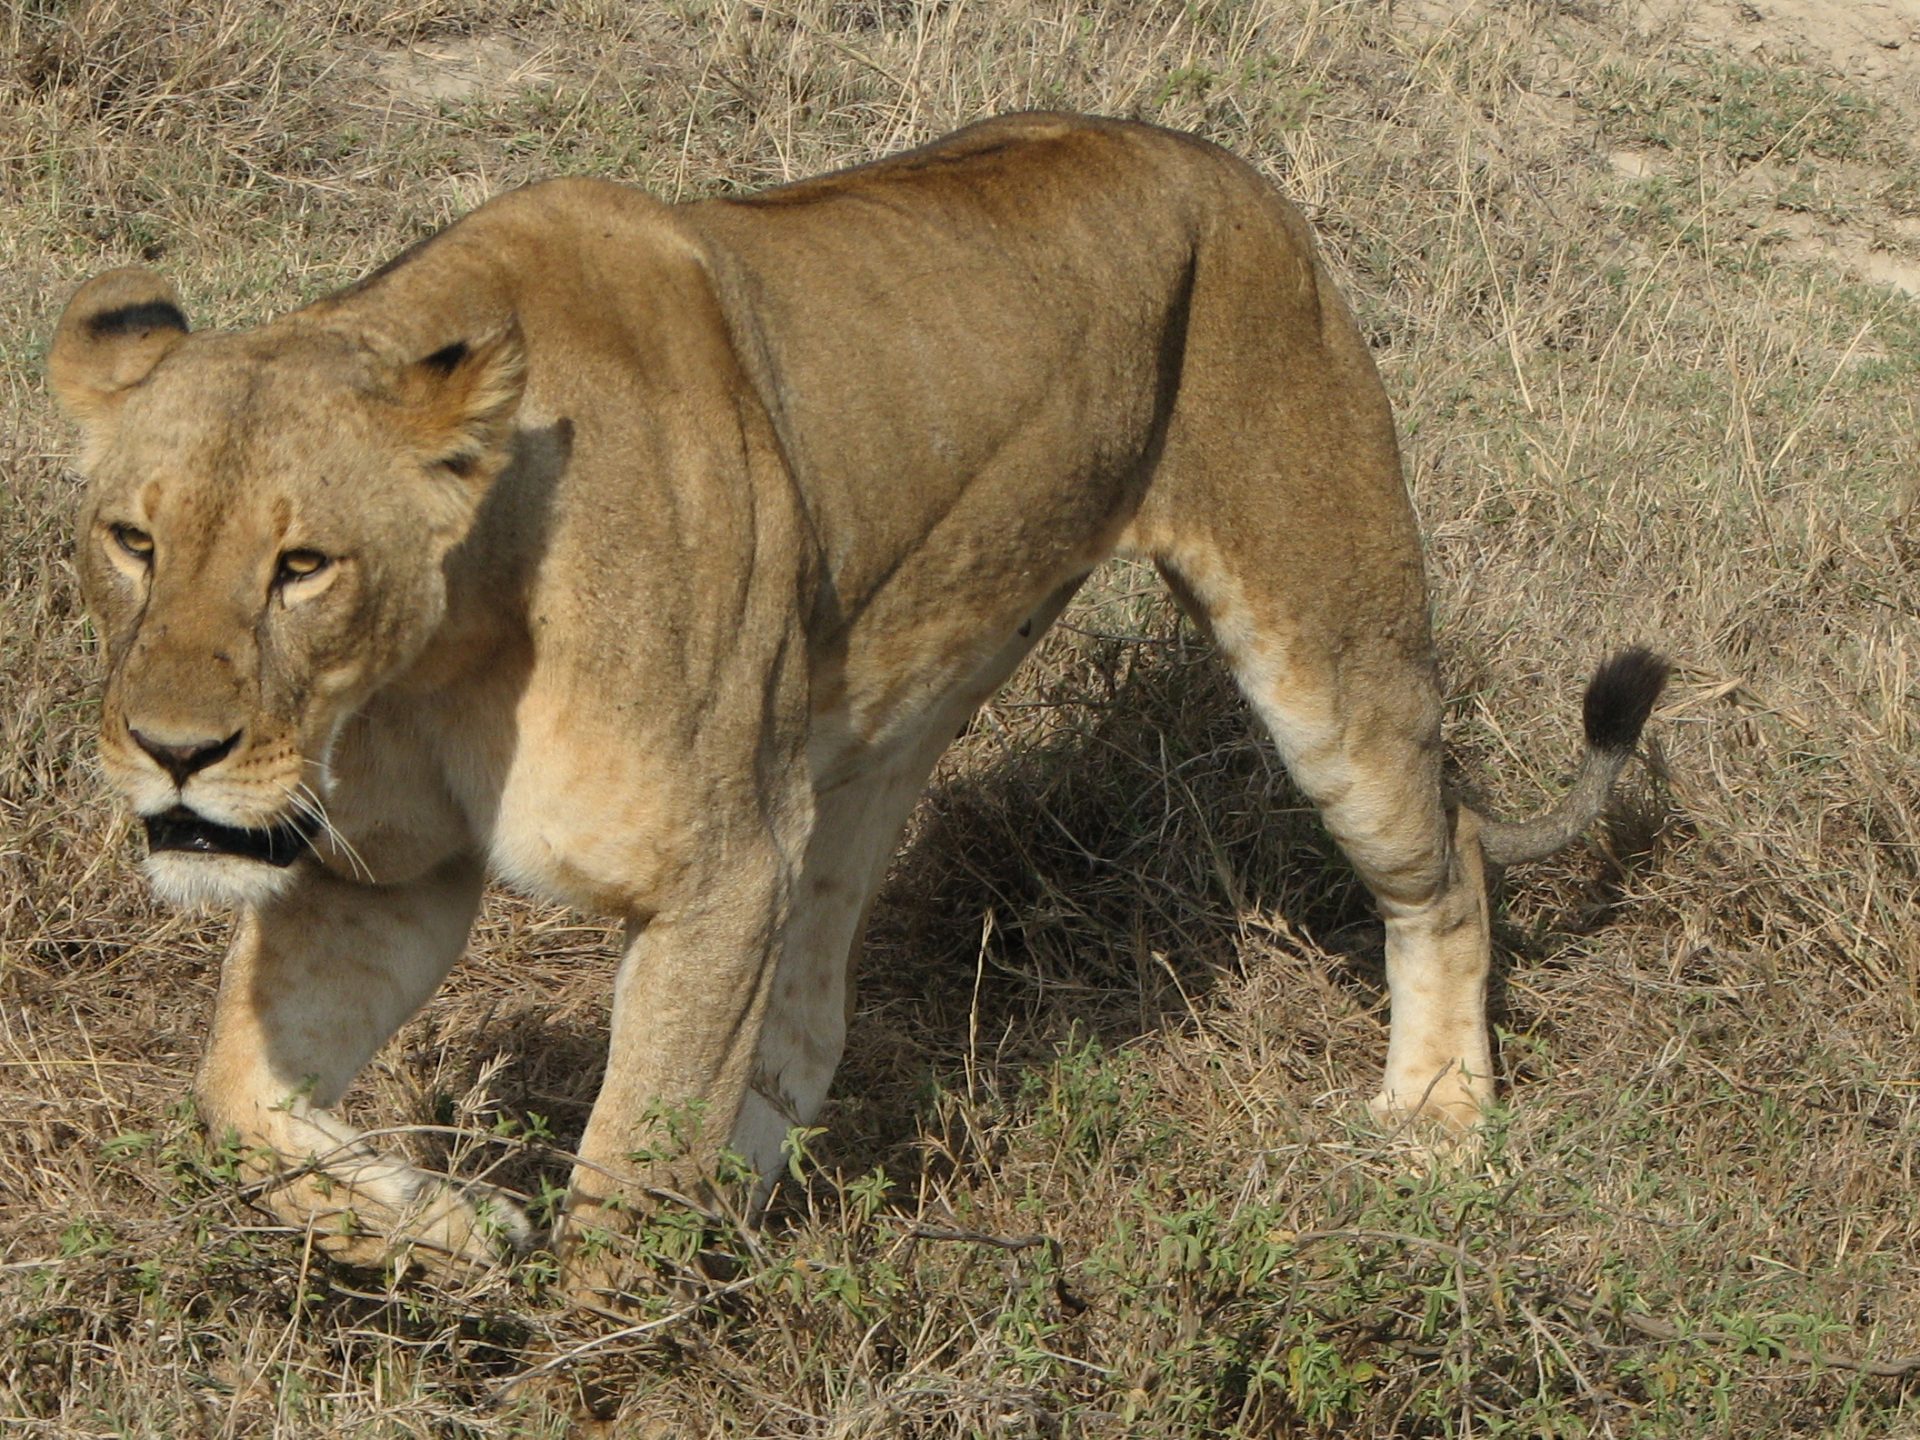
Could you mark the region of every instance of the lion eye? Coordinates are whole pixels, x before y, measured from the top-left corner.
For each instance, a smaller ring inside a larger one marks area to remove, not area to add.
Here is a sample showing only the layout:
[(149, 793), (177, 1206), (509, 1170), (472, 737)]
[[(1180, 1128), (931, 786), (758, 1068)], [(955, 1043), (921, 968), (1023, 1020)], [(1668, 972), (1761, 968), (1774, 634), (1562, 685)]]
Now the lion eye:
[(154, 542), (147, 532), (129, 524), (114, 524), (110, 532), (116, 544), (129, 556), (143, 563), (150, 562), (154, 551)]
[(310, 549), (293, 549), (282, 553), (277, 563), (275, 584), (285, 584), (312, 576), (327, 568), (332, 562), (328, 556)]

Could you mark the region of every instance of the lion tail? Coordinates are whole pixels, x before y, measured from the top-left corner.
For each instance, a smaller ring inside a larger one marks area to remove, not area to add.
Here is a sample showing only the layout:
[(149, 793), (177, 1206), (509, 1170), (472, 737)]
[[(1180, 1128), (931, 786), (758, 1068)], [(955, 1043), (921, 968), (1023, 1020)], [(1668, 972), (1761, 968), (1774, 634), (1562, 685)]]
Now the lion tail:
[(1479, 836), (1487, 861), (1502, 866), (1539, 860), (1569, 845), (1601, 815), (1616, 780), (1636, 746), (1645, 723), (1670, 674), (1667, 660), (1649, 650), (1636, 647), (1611, 656), (1598, 667), (1585, 692), (1583, 711), (1586, 747), (1578, 774), (1559, 804), (1538, 817), (1517, 821), (1485, 820)]

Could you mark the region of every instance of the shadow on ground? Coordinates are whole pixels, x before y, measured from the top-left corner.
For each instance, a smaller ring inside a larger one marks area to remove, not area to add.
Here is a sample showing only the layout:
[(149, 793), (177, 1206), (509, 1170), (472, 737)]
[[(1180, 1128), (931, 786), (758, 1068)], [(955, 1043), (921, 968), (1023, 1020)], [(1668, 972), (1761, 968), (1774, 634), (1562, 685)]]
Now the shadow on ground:
[[(898, 1180), (921, 1172), (937, 1086), (971, 1082), (988, 1093), (1016, 1094), (1023, 1076), (1070, 1045), (1120, 1046), (1202, 1012), (1219, 979), (1304, 940), (1362, 1010), (1384, 996), (1382, 935), (1371, 903), (1317, 817), (1292, 785), (1217, 657), (1165, 611), (1142, 634), (1119, 636), (1061, 626), (1028, 674), (1057, 677), (1037, 689), (1020, 677), (960, 738), (935, 775), (875, 906), (857, 979), (858, 1006), (815, 1158), (849, 1176), (882, 1165)], [(578, 1139), (605, 1065), (605, 997), (599, 1008), (558, 1016), (534, 1006), (498, 1016), (471, 1041), (475, 1055), (508, 1057), (499, 1097), (509, 1112), (545, 1115), (560, 1146)], [(1609, 862), (1577, 882), (1545, 930), (1496, 921), (1492, 1021), (1509, 1023), (1505, 969), (1558, 948), (1566, 936), (1602, 926), (1624, 894), (1622, 866)], [(1603, 847), (1627, 864), (1648, 853), (1662, 816), (1643, 806), (1614, 817)], [(537, 1189), (543, 1166), (511, 1161), (496, 1178), (518, 1188)]]
[[(1320, 823), (1291, 784), (1220, 662), (1167, 611), (1138, 634), (1121, 636), (1061, 627), (1029, 673), (1059, 677), (1037, 691), (1014, 686), (977, 719), (937, 772), (875, 907), (859, 978), (859, 1006), (827, 1115), (822, 1157), (852, 1174), (882, 1163), (896, 1178), (918, 1172), (935, 1082), (1016, 1094), (1022, 1075), (1072, 1044), (1115, 1047), (1188, 1019), (1248, 952), (1248, 925), (1279, 915), (1295, 935), (1364, 934), (1372, 908)], [(1366, 986), (1366, 957), (1357, 951), (1357, 983)]]

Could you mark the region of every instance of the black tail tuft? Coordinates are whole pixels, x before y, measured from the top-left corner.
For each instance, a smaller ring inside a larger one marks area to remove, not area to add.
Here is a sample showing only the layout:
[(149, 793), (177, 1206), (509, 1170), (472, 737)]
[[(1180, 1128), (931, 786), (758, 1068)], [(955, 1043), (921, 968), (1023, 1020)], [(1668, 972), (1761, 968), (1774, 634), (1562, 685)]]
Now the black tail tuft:
[(1630, 752), (1637, 743), (1640, 733), (1668, 678), (1671, 669), (1666, 659), (1647, 649), (1638, 647), (1615, 654), (1600, 665), (1590, 682), (1584, 698), (1584, 727), (1589, 746), (1604, 752)]

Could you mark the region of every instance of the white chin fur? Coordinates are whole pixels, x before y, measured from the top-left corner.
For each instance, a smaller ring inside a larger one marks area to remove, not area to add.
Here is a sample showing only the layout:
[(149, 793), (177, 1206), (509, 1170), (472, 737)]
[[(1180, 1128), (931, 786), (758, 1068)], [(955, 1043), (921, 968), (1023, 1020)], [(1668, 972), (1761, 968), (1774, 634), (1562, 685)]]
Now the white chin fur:
[(240, 907), (258, 908), (287, 890), (293, 879), (293, 869), (239, 857), (194, 855), (170, 850), (148, 855), (142, 867), (154, 891), (168, 904), (187, 910), (229, 910)]

